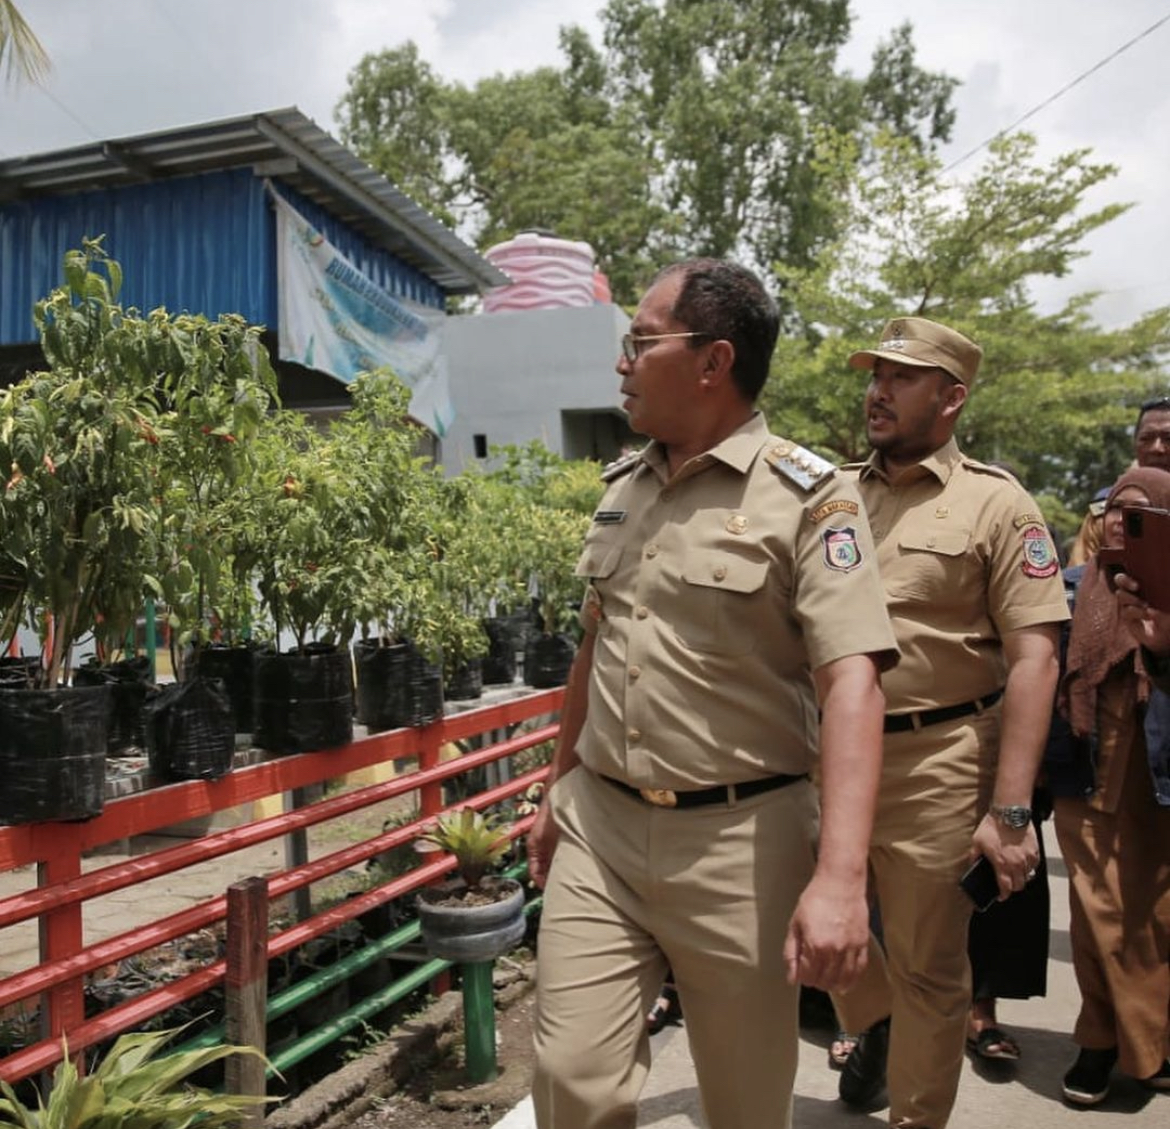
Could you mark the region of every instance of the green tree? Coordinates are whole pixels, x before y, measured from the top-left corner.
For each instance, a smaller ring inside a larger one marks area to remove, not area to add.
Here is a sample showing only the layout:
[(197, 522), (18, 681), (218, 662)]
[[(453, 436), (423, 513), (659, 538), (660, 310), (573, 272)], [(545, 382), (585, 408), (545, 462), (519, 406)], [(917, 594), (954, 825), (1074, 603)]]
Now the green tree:
[(905, 132), (922, 151), (950, 134), (954, 80), (924, 72), (916, 64), (908, 25), (877, 49), (872, 74), (861, 80), (837, 69), (837, 54), (850, 33), (849, 0), (611, 0), (604, 9), (601, 49), (577, 26), (561, 29), (562, 66), (487, 78), (470, 87), (445, 83), (419, 58), (414, 44), (368, 56), (355, 68), (337, 110), (342, 140), (434, 211), (452, 220), (481, 248), (533, 226), (592, 243), (618, 302), (632, 303), (662, 261), (690, 254), (735, 255), (766, 269), (775, 260), (803, 263), (832, 232), (833, 211), (811, 158), (818, 129), (825, 124), (868, 138), (880, 126)]
[(900, 314), (921, 315), (955, 326), (983, 346), (985, 356), (978, 380), (956, 434), (961, 447), (977, 458), (1012, 463), (1032, 491), (1045, 497), (1049, 515), (1068, 528), (1097, 487), (1111, 481), (1132, 456), (1127, 433), (1136, 405), (1158, 380), (1170, 346), (1170, 309), (1153, 310), (1128, 326), (1106, 331), (1089, 314), (1094, 294), (1075, 295), (1053, 312), (1040, 312), (1032, 295), (1037, 280), (1066, 277), (1084, 252), (1083, 238), (1123, 213), (1125, 204), (1087, 209), (1086, 194), (1116, 173), (1111, 166), (1093, 162), (1088, 150), (1073, 151), (1043, 164), (1029, 134), (998, 140), (978, 173), (962, 184), (946, 180), (936, 157), (918, 151), (908, 139), (883, 138), (878, 144), (876, 165), (863, 168), (853, 142), (825, 134), (818, 159), (822, 175), (836, 185), (838, 238), (806, 269), (784, 268), (780, 274), (808, 332), (781, 340), (763, 405), (773, 427), (842, 460), (860, 460), (867, 452), (862, 408), (864, 379), (845, 363), (850, 352), (875, 341), (885, 321)]

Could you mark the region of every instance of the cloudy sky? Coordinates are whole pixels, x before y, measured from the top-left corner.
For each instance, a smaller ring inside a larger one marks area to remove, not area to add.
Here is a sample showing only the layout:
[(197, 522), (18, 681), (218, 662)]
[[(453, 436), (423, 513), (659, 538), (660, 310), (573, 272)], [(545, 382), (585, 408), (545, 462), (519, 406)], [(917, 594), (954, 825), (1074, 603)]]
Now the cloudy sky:
[[(333, 112), (350, 70), (364, 53), (412, 40), (442, 77), (469, 82), (490, 73), (558, 62), (557, 28), (574, 21), (595, 32), (601, 0), (18, 0), (18, 6), (49, 52), (54, 66), (44, 87), (0, 85), (0, 159), (293, 105), (336, 133)], [(961, 79), (955, 140), (943, 157), (955, 161), (1170, 15), (1170, 0), (854, 0), (855, 32), (842, 61), (862, 74), (875, 42), (904, 19), (913, 22), (920, 63)], [(1072, 279), (1040, 298), (1089, 289), (1103, 291), (1095, 311), (1102, 322), (1115, 325), (1170, 300), (1170, 88), (1163, 75), (1170, 42), (1169, 20), (1069, 90), (1028, 122), (1047, 156), (1081, 146), (1119, 167), (1119, 173), (1092, 201), (1131, 201), (1135, 208), (1095, 236)], [(957, 166), (954, 176), (978, 168), (978, 155)]]

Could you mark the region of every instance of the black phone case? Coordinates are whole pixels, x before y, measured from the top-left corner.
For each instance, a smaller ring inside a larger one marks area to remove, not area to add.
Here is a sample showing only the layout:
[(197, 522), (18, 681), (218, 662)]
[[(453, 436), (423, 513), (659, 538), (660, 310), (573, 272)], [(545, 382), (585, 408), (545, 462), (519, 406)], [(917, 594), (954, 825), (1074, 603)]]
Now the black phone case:
[(982, 912), (989, 908), (999, 897), (999, 886), (994, 867), (986, 856), (981, 855), (959, 880), (959, 884), (974, 904), (976, 910)]

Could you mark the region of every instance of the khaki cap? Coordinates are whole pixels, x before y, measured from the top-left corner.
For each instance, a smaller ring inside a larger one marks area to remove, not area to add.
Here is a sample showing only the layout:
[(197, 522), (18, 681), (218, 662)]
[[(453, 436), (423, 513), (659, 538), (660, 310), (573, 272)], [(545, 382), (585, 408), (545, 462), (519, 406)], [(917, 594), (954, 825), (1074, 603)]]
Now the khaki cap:
[(915, 367), (939, 367), (969, 388), (973, 382), (982, 356), (982, 349), (960, 333), (941, 324), (919, 317), (903, 317), (890, 320), (883, 329), (880, 343), (876, 349), (853, 352), (848, 361), (850, 367), (871, 371), (877, 358)]

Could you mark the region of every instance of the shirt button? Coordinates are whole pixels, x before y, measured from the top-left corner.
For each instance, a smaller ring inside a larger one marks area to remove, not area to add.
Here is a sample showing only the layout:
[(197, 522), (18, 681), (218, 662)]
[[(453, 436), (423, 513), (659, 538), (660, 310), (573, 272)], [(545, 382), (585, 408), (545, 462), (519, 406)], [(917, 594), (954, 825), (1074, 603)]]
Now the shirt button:
[(628, 731), (627, 736), (628, 740), (635, 743), (640, 741), (641, 736), (640, 729), (632, 728)]
[(927, 547), (931, 548), (935, 547), (936, 542), (934, 537), (928, 538), (926, 543)]
[(715, 568), (713, 572), (713, 576), (716, 581), (722, 581), (727, 576), (727, 570), (726, 566), (720, 565)]
[(657, 555), (659, 550), (657, 545), (655, 543), (651, 543), (645, 547), (645, 554), (646, 558), (651, 559)]
[(649, 609), (643, 605), (639, 605), (635, 611), (636, 618), (641, 619), (647, 618), (649, 614)]
[(640, 676), (642, 672), (639, 666), (634, 665), (629, 668), (629, 677), (631, 681), (636, 681)]

